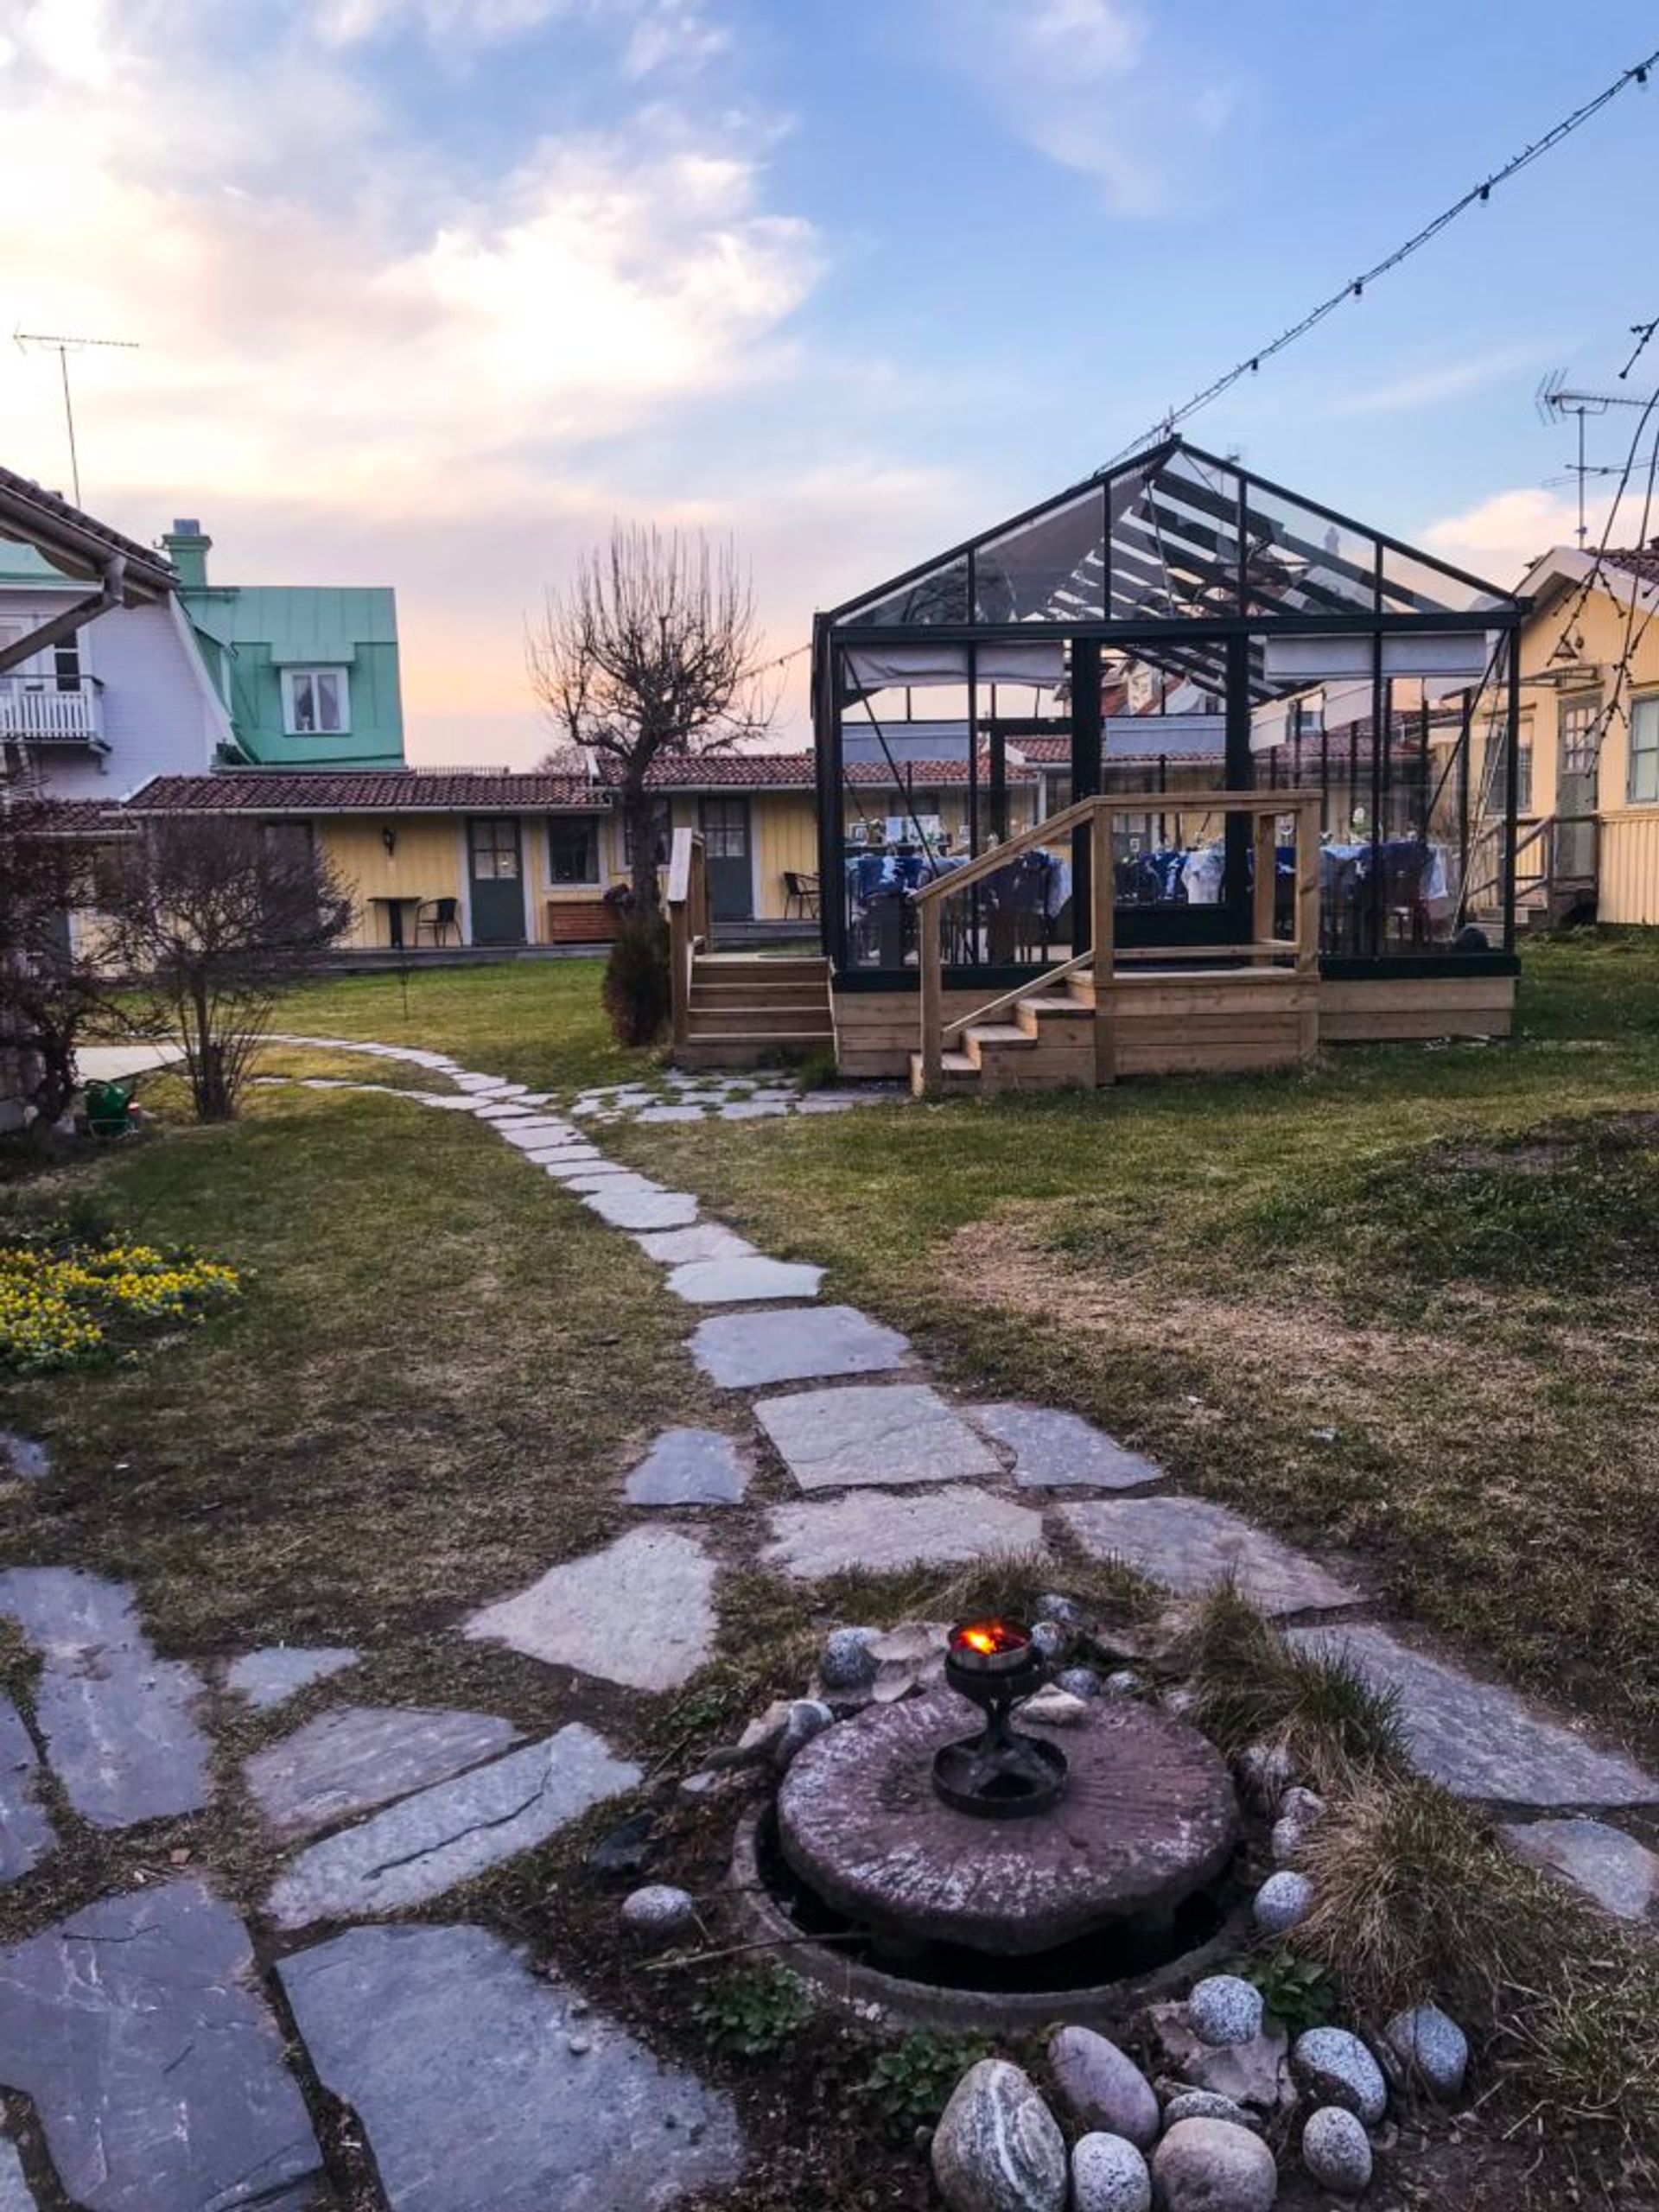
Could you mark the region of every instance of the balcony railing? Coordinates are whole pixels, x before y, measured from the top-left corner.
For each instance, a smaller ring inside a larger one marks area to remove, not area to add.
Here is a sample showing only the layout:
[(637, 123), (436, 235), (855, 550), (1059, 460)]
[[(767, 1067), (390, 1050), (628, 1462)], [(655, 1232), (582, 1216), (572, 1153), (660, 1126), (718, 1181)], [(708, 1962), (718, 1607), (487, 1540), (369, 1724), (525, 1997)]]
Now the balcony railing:
[(46, 678), (0, 676), (0, 737), (39, 743), (101, 746), (103, 741), (101, 705), (97, 679), (83, 677), (75, 689), (60, 689)]

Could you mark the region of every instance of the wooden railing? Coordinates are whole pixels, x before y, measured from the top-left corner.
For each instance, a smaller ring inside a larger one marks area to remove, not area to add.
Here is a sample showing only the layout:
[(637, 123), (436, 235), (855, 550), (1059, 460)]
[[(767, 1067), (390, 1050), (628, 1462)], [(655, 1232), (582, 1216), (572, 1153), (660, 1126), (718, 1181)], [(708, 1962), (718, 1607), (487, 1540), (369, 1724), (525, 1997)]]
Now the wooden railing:
[(713, 935), (709, 901), (706, 855), (702, 833), (692, 828), (681, 828), (673, 832), (666, 892), (669, 926), (673, 1042), (677, 1050), (685, 1044), (688, 1035), (692, 973), (697, 951), (712, 948)]
[(101, 705), (91, 679), (83, 678), (78, 690), (61, 690), (43, 679), (0, 677), (0, 735), (49, 741), (94, 741), (101, 736)]
[[(1514, 849), (1514, 897), (1517, 907), (1541, 900), (1547, 912), (1552, 910), (1558, 898), (1580, 893), (1596, 884), (1599, 871), (1600, 820), (1597, 815), (1548, 815), (1519, 833)], [(1477, 838), (1459, 908), (1461, 917), (1487, 912), (1502, 905), (1503, 892), (1503, 826), (1483, 827)]]
[[(1115, 944), (1116, 882), (1113, 826), (1116, 815), (1146, 813), (1147, 793), (1099, 795), (1079, 800), (949, 874), (925, 883), (911, 894), (918, 912), (923, 1089), (938, 1089), (947, 1040), (1085, 968), (1092, 969), (1095, 986), (1094, 1036), (1096, 1083), (1108, 1084), (1115, 1074), (1115, 1033), (1112, 981), (1122, 959), (1276, 962), (1288, 958), (1304, 973), (1317, 969), (1319, 938), (1319, 829), (1321, 798), (1318, 791), (1283, 790), (1181, 793), (1181, 812), (1242, 814), (1251, 818), (1254, 862), (1250, 939), (1246, 944), (1159, 946), (1118, 950)], [(1048, 845), (1087, 825), (1090, 841), (1090, 944), (1089, 949), (966, 1015), (945, 1023), (939, 904), (1000, 871), (1024, 853)], [(1275, 936), (1276, 822), (1287, 815), (1294, 818), (1295, 891), (1291, 937)]]

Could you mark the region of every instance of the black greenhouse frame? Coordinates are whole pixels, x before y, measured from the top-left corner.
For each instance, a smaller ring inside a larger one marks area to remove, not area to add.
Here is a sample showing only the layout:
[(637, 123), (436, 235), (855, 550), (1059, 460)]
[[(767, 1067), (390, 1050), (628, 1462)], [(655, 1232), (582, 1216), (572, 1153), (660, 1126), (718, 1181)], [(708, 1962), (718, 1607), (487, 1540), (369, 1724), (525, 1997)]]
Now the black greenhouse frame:
[[(1512, 973), (1522, 598), (1173, 435), (815, 618), (812, 680), (823, 944), (840, 988), (889, 988), (915, 983), (915, 968), (849, 958), (845, 744), (852, 709), (862, 741), (872, 733), (901, 808), (909, 785), (890, 741), (903, 722), (876, 715), (876, 693), (947, 682), (965, 696), (965, 849), (974, 857), (1007, 827), (1007, 748), (1038, 728), (1070, 736), (1070, 797), (1141, 788), (1116, 768), (1107, 787), (1102, 670), (1135, 664), (1219, 704), (1217, 789), (1247, 791), (1280, 782), (1311, 787), (1368, 796), (1374, 912), (1320, 957), (1327, 975)], [(1461, 926), (1442, 950), (1389, 948), (1383, 905), (1385, 827), (1391, 798), (1438, 811), (1458, 874), (1454, 921), (1465, 925), (1478, 840), (1502, 928), (1498, 945)], [(1144, 948), (1236, 944), (1249, 931), (1249, 823), (1227, 817), (1220, 893), (1215, 905), (1119, 906), (1119, 942)], [(1342, 741), (1303, 734), (1303, 698), (1338, 680), (1367, 690), (1369, 712)], [(998, 713), (998, 680), (1068, 702), (1046, 721)], [(1072, 852), (1071, 950), (1088, 949), (1087, 832)], [(1025, 969), (982, 962), (950, 969), (949, 981), (967, 987), (1020, 978)], [(1259, 715), (1283, 712), (1294, 738), (1263, 747)], [(1166, 779), (1147, 763), (1146, 788), (1155, 811)], [(1415, 687), (1421, 702), (1402, 710), (1395, 694)], [(1324, 671), (1298, 680), (1286, 666)], [(1040, 679), (1007, 671), (1046, 666)]]

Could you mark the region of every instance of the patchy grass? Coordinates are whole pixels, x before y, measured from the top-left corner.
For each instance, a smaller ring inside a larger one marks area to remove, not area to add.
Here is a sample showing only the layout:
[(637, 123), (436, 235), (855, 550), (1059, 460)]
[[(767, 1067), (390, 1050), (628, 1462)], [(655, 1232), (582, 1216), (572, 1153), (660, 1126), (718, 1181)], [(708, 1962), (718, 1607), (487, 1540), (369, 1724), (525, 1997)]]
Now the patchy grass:
[(661, 1063), (660, 1053), (622, 1047), (614, 1039), (600, 997), (605, 960), (585, 958), (512, 961), (489, 965), (345, 976), (309, 983), (283, 999), (276, 1026), (293, 1033), (358, 1039), (448, 1052), (469, 1068), (543, 1089), (572, 1089), (652, 1078)]
[(1659, 940), (1576, 936), (1529, 950), (1516, 1042), (1340, 1050), (1312, 1073), (1135, 1082), (1103, 1094), (871, 1109), (842, 1117), (607, 1130), (608, 1146), (687, 1189), (771, 1251), (828, 1264), (828, 1290), (910, 1330), (950, 1375), (982, 1395), (1026, 1395), (1073, 1408), (1160, 1459), (1193, 1490), (1233, 1503), (1296, 1540), (1362, 1554), (1383, 1599), (1483, 1650), (1503, 1669), (1659, 1748), (1659, 1562), (1651, 1542), (1651, 1467), (1659, 1462), (1659, 1173), (1647, 1120), (1659, 1103)]
[(280, 1076), (294, 1079), (321, 1077), (402, 1090), (452, 1094), (458, 1088), (449, 1076), (404, 1062), (341, 1050), (270, 1044), (259, 1049), (252, 1071), (254, 1077)]

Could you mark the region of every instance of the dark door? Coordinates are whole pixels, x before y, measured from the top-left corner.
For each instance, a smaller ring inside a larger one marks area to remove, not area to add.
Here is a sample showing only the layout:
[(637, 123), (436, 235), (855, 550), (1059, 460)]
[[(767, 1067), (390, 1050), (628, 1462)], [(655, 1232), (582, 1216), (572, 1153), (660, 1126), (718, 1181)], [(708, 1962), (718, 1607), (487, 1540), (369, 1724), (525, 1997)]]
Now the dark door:
[(472, 818), (467, 824), (473, 942), (480, 945), (523, 944), (526, 937), (518, 822), (513, 816)]
[(1584, 883), (1592, 881), (1596, 874), (1600, 731), (1602, 721), (1599, 699), (1563, 702), (1560, 717), (1554, 870), (1557, 880)]
[(747, 797), (704, 798), (701, 803), (701, 826), (703, 838), (712, 918), (716, 921), (752, 919), (753, 908), (750, 840), (750, 807)]

